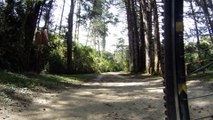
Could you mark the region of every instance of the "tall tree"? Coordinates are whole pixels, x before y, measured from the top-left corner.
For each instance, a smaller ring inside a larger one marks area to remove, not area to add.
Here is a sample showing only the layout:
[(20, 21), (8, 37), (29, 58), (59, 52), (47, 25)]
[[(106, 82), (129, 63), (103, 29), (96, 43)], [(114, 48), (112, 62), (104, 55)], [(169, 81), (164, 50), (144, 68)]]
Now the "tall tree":
[[(112, 24), (115, 25), (118, 21), (117, 17), (113, 13), (109, 11), (112, 4), (113, 4), (111, 0), (93, 0), (89, 1), (81, 1), (82, 5), (82, 11), (87, 11), (86, 13), (82, 12), (82, 13), (80, 16), (81, 19), (79, 20), (82, 24), (82, 20), (84, 25), (86, 22), (86, 27), (88, 30), (88, 35), (86, 43), (91, 42), (90, 44), (95, 48), (97, 48), (100, 53), (102, 53), (102, 51), (105, 51), (106, 43), (106, 38), (108, 34), (108, 24)], [(88, 23), (90, 24), (87, 24)]]
[(80, 22), (81, 8), (82, 0), (78, 0), (76, 4), (77, 4), (77, 8), (76, 19), (75, 34), (75, 38), (78, 44), (79, 38), (80, 26)]
[(200, 43), (199, 32), (197, 22), (196, 16), (193, 4), (192, 0), (189, 0), (190, 4), (191, 11), (194, 22), (196, 34), (197, 41), (197, 45), (198, 47)]
[[(139, 46), (140, 44), (139, 49), (139, 71), (143, 73), (146, 71), (146, 61), (145, 46), (145, 40), (144, 27), (143, 16), (142, 14), (138, 14), (140, 15), (140, 19), (139, 24), (140, 22), (140, 26), (139, 29), (140, 27), (140, 32), (139, 37), (140, 39)], [(140, 4), (140, 11), (141, 13), (143, 8), (142, 7), (141, 1)]]
[(59, 31), (59, 35), (61, 32), (62, 22), (64, 14), (65, 4), (66, 0), (63, 0), (62, 12), (61, 13), (60, 20)]
[(140, 72), (139, 70), (139, 68), (140, 70), (139, 65), (140, 67), (139, 62), (141, 63), (141, 61), (139, 61), (139, 33), (138, 29), (139, 30), (138, 26), (138, 22), (137, 9), (137, 0), (132, 0), (131, 3), (132, 1), (131, 6), (132, 10), (133, 24), (132, 23), (133, 27), (133, 42), (134, 48), (133, 46), (134, 54), (134, 58), (135, 64), (134, 62), (135, 69), (134, 67), (134, 72)]
[(154, 27), (153, 25), (154, 31), (154, 67), (153, 74), (160, 74), (161, 72), (162, 65), (161, 60), (162, 62), (161, 57), (161, 46), (160, 41), (159, 28), (158, 13), (157, 9), (157, 5), (156, 0), (154, 0), (153, 3), (153, 13), (154, 19), (153, 17), (154, 23)]
[(28, 12), (26, 16), (25, 25), (25, 32), (24, 30), (25, 36), (25, 45), (24, 43), (26, 56), (25, 61), (25, 68), (26, 70), (30, 70), (30, 59), (32, 58), (30, 58), (32, 46), (34, 34), (36, 28), (36, 24), (38, 19), (40, 9), (43, 3), (44, 4), (45, 4), (45, 0), (41, 1), (37, 1), (35, 2), (29, 1), (27, 1), (27, 10), (25, 11), (29, 11)]
[(73, 41), (73, 20), (74, 14), (75, 0), (71, 0), (70, 11), (68, 21), (68, 33), (67, 48), (67, 73), (72, 73), (72, 65), (73, 67), (72, 62), (72, 49), (73, 43), (72, 45)]
[(143, 53), (144, 53), (144, 27), (143, 23), (144, 25), (143, 19), (142, 21), (143, 16), (139, 16), (141, 11), (138, 10), (143, 7), (139, 6), (138, 7), (139, 3), (137, 0), (126, 0), (125, 3), (127, 15), (128, 30), (129, 44), (130, 67), (129, 67), (131, 72), (144, 72), (145, 61), (144, 60), (145, 57)]
[(131, 11), (130, 0), (126, 0), (124, 1), (125, 3), (127, 18), (128, 29), (128, 33), (129, 47), (129, 70), (132, 72), (134, 68), (133, 64), (134, 62), (134, 56), (133, 58), (134, 55), (133, 44), (132, 40), (133, 42), (132, 38), (133, 34), (131, 26), (132, 24), (132, 18), (131, 20), (132, 16)]
[(139, 1), (141, 2), (142, 8), (142, 12), (141, 12), (143, 15), (144, 24), (145, 32), (145, 45), (146, 61), (146, 72), (149, 73), (153, 73), (153, 67), (154, 69), (153, 64), (154, 62), (152, 56), (153, 58), (152, 53), (152, 44), (151, 46), (152, 38), (152, 14), (153, 0), (147, 0), (149, 1), (143, 0)]
[(189, 0), (190, 4), (191, 11), (193, 20), (194, 20), (195, 29), (197, 41), (197, 45), (198, 57), (199, 62), (201, 59), (201, 55), (200, 46), (201, 48), (200, 40), (200, 36), (198, 26), (197, 19), (194, 8), (193, 3), (193, 1), (191, 0)]
[[(209, 30), (209, 35), (211, 39), (211, 40), (213, 44), (213, 35), (212, 37), (213, 33), (213, 21), (211, 19), (211, 15), (208, 8), (206, 0), (195, 0), (195, 1), (202, 9), (204, 13), (207, 25), (207, 27)], [(210, 5), (211, 7), (211, 3), (210, 1)]]
[(51, 15), (52, 17), (51, 13), (52, 15), (53, 3), (56, 1), (54, 0), (49, 0), (48, 3), (45, 4), (45, 8), (44, 21), (45, 22), (44, 27), (45, 29), (49, 29), (49, 26), (51, 22)]

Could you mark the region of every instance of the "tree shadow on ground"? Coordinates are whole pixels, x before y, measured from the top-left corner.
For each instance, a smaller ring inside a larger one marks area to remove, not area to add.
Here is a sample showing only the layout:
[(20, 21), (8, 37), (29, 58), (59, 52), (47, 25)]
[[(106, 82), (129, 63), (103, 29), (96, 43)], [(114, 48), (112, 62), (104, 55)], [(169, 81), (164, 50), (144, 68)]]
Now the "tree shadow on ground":
[(42, 87), (45, 89), (54, 90), (58, 90), (65, 89), (65, 87), (71, 87), (71, 86), (75, 87), (75, 83), (78, 83), (86, 81), (96, 77), (97, 75), (92, 74), (76, 75), (58, 75), (44, 74), (26, 73), (16, 73), (8, 72), (2, 71), (4, 72), (0, 72), (0, 83), (2, 84), (20, 88), (27, 88), (33, 90), (37, 87)]
[[(89, 81), (92, 82), (148, 82), (154, 80), (160, 80), (158, 79), (162, 80), (163, 78), (159, 76), (142, 75), (130, 74), (125, 74), (119, 73), (121, 74), (103, 74), (101, 75), (102, 77), (95, 79), (97, 80)], [(102, 79), (103, 77), (104, 79), (104, 80)]]
[[(135, 82), (136, 85), (130, 85), (123, 79), (130, 79), (126, 77), (125, 78), (119, 79), (112, 83), (116, 84), (116, 82), (122, 83), (122, 82), (127, 85), (122, 86), (118, 85), (112, 86), (105, 86), (101, 84), (93, 86), (88, 84), (95, 82), (91, 82), (86, 85), (82, 85), (79, 89), (71, 89), (67, 91), (63, 92), (55, 99), (49, 104), (38, 105), (30, 112), (24, 112), (23, 116), (33, 116), (29, 119), (33, 120), (46, 119), (60, 119), (64, 120), (68, 119), (79, 120), (142, 120), (140, 119), (147, 120), (163, 120), (165, 116), (164, 117), (163, 96), (163, 92), (161, 82), (156, 80), (152, 80), (148, 81), (152, 84), (140, 85), (136, 84), (142, 82), (137, 80), (139, 79), (133, 78), (130, 80), (133, 80), (128, 82)], [(104, 80), (108, 83), (109, 76), (104, 76)], [(44, 112), (41, 108), (47, 109)], [(114, 78), (112, 75), (113, 80), (118, 77)], [(40, 115), (42, 111), (43, 115)], [(39, 115), (40, 117), (35, 117)]]
[(96, 77), (97, 75), (92, 74), (76, 75), (56, 75), (46, 74), (26, 73), (16, 73), (4, 71), (0, 71), (0, 90), (1, 94), (0, 95), (0, 99), (2, 103), (6, 103), (9, 100), (20, 103), (24, 103), (23, 102), (31, 104), (32, 102), (33, 97), (32, 93), (30, 96), (29, 92), (31, 91), (36, 93), (47, 93), (53, 91), (62, 91), (67, 90), (67, 87), (72, 88), (70, 87), (77, 88), (79, 87), (79, 85), (75, 83), (79, 83), (88, 79), (91, 79)]
[(28, 96), (26, 95), (28, 94), (21, 93), (14, 90), (13, 90), (6, 88), (5, 89), (1, 89), (0, 92), (5, 94), (6, 96), (4, 97), (9, 97), (9, 98), (14, 100), (17, 101), (30, 103), (32, 100), (33, 99)]

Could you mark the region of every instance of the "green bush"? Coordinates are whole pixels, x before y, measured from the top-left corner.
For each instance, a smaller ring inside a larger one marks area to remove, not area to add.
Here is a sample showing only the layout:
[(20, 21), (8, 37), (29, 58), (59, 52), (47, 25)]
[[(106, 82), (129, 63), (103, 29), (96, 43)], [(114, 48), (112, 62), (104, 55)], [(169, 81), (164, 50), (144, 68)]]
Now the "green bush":
[(50, 34), (49, 37), (49, 55), (47, 55), (48, 59), (48, 61), (46, 65), (45, 70), (49, 73), (57, 74), (61, 74), (66, 72), (66, 55), (65, 57), (66, 51), (66, 47), (64, 43), (63, 42), (59, 42), (63, 40), (64, 42), (64, 38), (63, 38), (56, 34)]
[(77, 73), (89, 73), (96, 72), (96, 69), (94, 63), (95, 63), (94, 58), (96, 55), (97, 54), (96, 51), (89, 47), (83, 46), (79, 44), (75, 44), (74, 49), (74, 71)]
[(59, 74), (60, 73), (64, 73), (66, 69), (65, 65), (65, 61), (57, 51), (53, 51), (50, 53), (49, 60), (50, 58), (48, 65), (47, 64), (48, 68), (47, 68), (50, 73), (54, 73)]
[(198, 47), (196, 43), (192, 42), (188, 43), (185, 47), (185, 61), (188, 65), (187, 68), (187, 72), (192, 72), (197, 69), (209, 63), (209, 61), (211, 61), (213, 57), (213, 53), (212, 44), (210, 38), (206, 37), (203, 37), (200, 42), (200, 44)]
[(75, 44), (74, 53), (74, 68), (76, 73), (90, 73), (94, 72), (98, 73), (105, 72), (115, 71), (119, 70), (119, 65), (117, 65), (113, 59), (113, 55), (111, 53), (107, 52), (103, 52), (103, 54), (101, 57), (100, 55), (96, 50), (90, 47), (81, 45), (82, 44)]

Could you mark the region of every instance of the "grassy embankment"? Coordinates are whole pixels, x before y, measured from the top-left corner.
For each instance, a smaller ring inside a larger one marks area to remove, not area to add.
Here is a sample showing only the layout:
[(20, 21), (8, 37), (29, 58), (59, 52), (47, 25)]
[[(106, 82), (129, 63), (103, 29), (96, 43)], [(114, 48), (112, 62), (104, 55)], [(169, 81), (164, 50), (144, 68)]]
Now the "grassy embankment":
[(0, 71), (0, 83), (1, 85), (5, 85), (9, 87), (20, 88), (26, 88), (32, 90), (37, 87), (42, 87), (46, 89), (61, 89), (67, 86), (79, 84), (91, 80), (97, 76), (97, 74), (82, 74), (64, 75), (60, 75), (46, 74), (42, 74), (26, 73), (15, 73), (4, 71)]

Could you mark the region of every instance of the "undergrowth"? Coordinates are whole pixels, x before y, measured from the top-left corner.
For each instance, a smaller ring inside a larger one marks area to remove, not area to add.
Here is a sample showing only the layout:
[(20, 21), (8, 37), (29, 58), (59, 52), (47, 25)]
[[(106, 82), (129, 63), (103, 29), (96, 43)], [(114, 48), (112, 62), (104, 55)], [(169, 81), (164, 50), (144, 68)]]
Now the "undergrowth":
[(82, 74), (66, 75), (62, 75), (44, 74), (26, 73), (16, 73), (5, 71), (0, 71), (0, 84), (6, 85), (7, 86), (14, 87), (32, 89), (32, 90), (37, 87), (43, 87), (47, 89), (61, 89), (67, 86), (79, 84), (83, 82), (86, 82), (96, 77), (98, 75), (96, 74)]

